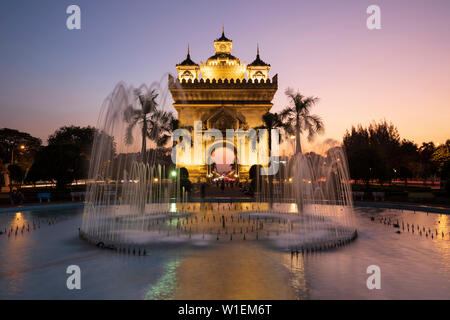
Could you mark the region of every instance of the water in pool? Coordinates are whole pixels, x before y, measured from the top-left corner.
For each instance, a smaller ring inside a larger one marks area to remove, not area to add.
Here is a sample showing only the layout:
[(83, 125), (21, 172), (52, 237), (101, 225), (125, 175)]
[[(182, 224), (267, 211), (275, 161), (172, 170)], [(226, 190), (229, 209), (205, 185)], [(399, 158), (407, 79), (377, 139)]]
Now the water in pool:
[[(163, 243), (153, 245), (146, 256), (134, 256), (96, 247), (79, 238), (78, 229), (81, 224), (82, 207), (0, 213), (0, 229), (3, 233), (0, 237), (0, 299), (450, 299), (450, 220), (447, 215), (386, 209), (355, 208), (358, 239), (340, 248), (301, 255), (277, 248), (264, 241), (200, 241), (196, 244), (179, 242), (176, 246)], [(69, 265), (78, 265), (81, 269), (81, 290), (68, 290), (66, 284), (68, 276), (66, 270)], [(381, 290), (369, 290), (365, 284), (369, 275), (366, 271), (369, 265), (378, 265), (381, 270)], [(400, 228), (392, 227), (398, 220)]]

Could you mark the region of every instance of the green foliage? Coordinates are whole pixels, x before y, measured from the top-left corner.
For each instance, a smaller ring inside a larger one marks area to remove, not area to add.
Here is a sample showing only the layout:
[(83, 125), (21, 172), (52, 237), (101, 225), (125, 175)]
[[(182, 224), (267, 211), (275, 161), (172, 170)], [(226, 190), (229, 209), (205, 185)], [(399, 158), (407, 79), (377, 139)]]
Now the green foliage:
[(447, 160), (442, 166), (441, 171), (441, 175), (440, 177), (445, 191), (450, 194), (450, 160)]
[(77, 147), (83, 155), (85, 155), (89, 158), (91, 154), (92, 149), (95, 139), (102, 140), (103, 149), (107, 149), (114, 154), (115, 152), (115, 143), (113, 137), (110, 136), (103, 132), (99, 132), (96, 128), (89, 126), (84, 127), (76, 126), (64, 126), (55, 131), (48, 139), (48, 145), (72, 145)]
[(180, 184), (181, 190), (183, 187), (185, 191), (190, 192), (192, 188), (192, 184), (190, 180), (188, 179), (180, 179)]
[(171, 132), (174, 127), (178, 126), (178, 122), (174, 120), (173, 114), (169, 112), (163, 111), (158, 109), (157, 94), (156, 90), (152, 90), (146, 94), (142, 94), (140, 90), (136, 90), (135, 93), (140, 107), (135, 109), (133, 105), (129, 105), (125, 110), (123, 114), (123, 118), (129, 124), (126, 131), (125, 142), (130, 145), (134, 143), (133, 130), (137, 125), (141, 125), (141, 140), (142, 138), (141, 152), (142, 158), (145, 158), (146, 146), (146, 142), (147, 138), (155, 143), (157, 147), (164, 147), (169, 140)]
[(56, 182), (58, 188), (63, 188), (68, 184), (77, 179), (87, 178), (88, 162), (86, 156), (82, 155), (78, 146), (70, 144), (66, 144), (64, 145), (50, 145), (45, 147), (36, 154), (35, 162), (33, 164), (27, 176), (26, 181), (34, 183), (39, 180), (46, 181), (52, 181)]
[(24, 177), (25, 173), (24, 170), (18, 165), (12, 164), (8, 166), (8, 170), (10, 179), (16, 184), (22, 184)]
[(372, 123), (368, 128), (364, 128), (360, 125), (356, 127), (352, 127), (351, 132), (347, 131), (343, 139), (345, 149), (347, 154), (351, 178), (357, 180), (361, 180), (367, 183), (371, 180), (377, 180), (381, 182), (391, 181), (392, 179), (399, 178), (407, 183), (407, 179), (416, 178), (422, 178), (425, 182), (428, 178), (440, 175), (443, 187), (448, 178), (446, 163), (450, 163), (450, 139), (444, 144), (437, 147), (431, 142), (424, 143), (419, 147), (413, 142), (405, 139), (401, 140), (396, 127), (390, 123), (383, 121), (379, 123)]
[(279, 116), (283, 123), (283, 127), (288, 135), (296, 135), (296, 153), (302, 153), (300, 138), (302, 132), (307, 132), (308, 141), (312, 141), (317, 134), (324, 132), (324, 125), (322, 119), (318, 116), (310, 113), (312, 107), (319, 101), (319, 97), (308, 97), (304, 96), (299, 92), (294, 92), (292, 89), (288, 88), (285, 92), (291, 104), (281, 111)]
[(262, 166), (260, 165), (252, 165), (250, 168), (249, 173), (250, 185), (250, 189), (251, 193), (254, 193), (260, 191), (262, 185), (262, 181), (261, 170)]
[(180, 179), (187, 179), (189, 178), (189, 174), (187, 169), (185, 167), (181, 167), (179, 170), (180, 174)]
[(433, 155), (436, 150), (436, 148), (433, 142), (424, 142), (419, 149), (419, 160), (420, 164), (419, 173), (420, 177), (425, 180), (429, 177), (437, 174), (439, 169), (437, 163), (433, 159)]
[(418, 176), (419, 164), (419, 154), (418, 149), (416, 144), (412, 142), (407, 140), (403, 140), (399, 146), (397, 151), (395, 149), (396, 155), (396, 163), (390, 165), (395, 168), (397, 166), (398, 175), (406, 184), (407, 179), (412, 178)]
[(260, 178), (261, 174), (261, 165), (252, 165), (250, 168), (249, 173), (249, 177), (251, 180), (255, 180)]
[[(4, 129), (0, 129), (0, 159), (4, 164), (9, 163), (13, 160), (14, 164), (19, 164), (23, 168), (29, 168), (33, 162), (34, 156), (41, 146), (41, 140), (30, 135), (30, 134), (16, 130), (7, 128), (2, 128)], [(22, 145), (25, 148), (21, 148)], [(11, 159), (13, 155), (13, 159)]]
[(343, 139), (344, 145), (348, 159), (351, 177), (356, 180), (361, 180), (367, 183), (371, 180), (375, 179), (381, 182), (391, 181), (395, 177), (405, 180), (418, 174), (419, 162), (419, 151), (416, 144), (407, 140), (400, 141), (400, 137), (397, 129), (393, 124), (383, 121), (379, 123), (373, 123), (367, 128), (360, 126), (352, 127), (351, 132), (347, 131)]
[(183, 187), (185, 191), (190, 192), (192, 188), (192, 184), (190, 180), (189, 179), (189, 175), (188, 171), (185, 167), (181, 167), (179, 170), (180, 184), (180, 188), (183, 189)]
[(446, 141), (446, 143), (436, 148), (432, 155), (432, 161), (436, 164), (438, 168), (438, 172), (442, 174), (442, 171), (446, 163), (450, 162), (450, 139)]
[(86, 154), (90, 154), (96, 131), (96, 129), (90, 126), (84, 127), (75, 126), (64, 126), (55, 131), (52, 135), (49, 136), (48, 141), (48, 145), (73, 145), (79, 148), (80, 152)]

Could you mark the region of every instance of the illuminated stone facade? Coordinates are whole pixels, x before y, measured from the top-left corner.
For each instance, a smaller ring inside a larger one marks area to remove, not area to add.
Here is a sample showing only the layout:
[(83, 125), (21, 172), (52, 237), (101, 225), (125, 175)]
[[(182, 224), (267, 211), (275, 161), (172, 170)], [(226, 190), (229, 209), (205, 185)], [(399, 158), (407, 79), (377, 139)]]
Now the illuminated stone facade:
[(249, 145), (248, 138), (240, 139), (236, 138), (226, 139), (226, 129), (232, 129), (245, 131), (262, 126), (262, 115), (272, 108), (272, 100), (277, 90), (277, 75), (269, 79), (270, 65), (262, 61), (259, 56), (259, 47), (256, 59), (248, 66), (232, 55), (232, 40), (226, 38), (222, 30), (222, 36), (214, 41), (215, 54), (204, 63), (197, 64), (191, 60), (189, 51), (186, 59), (175, 67), (179, 77), (175, 78), (169, 75), (169, 88), (174, 101), (173, 105), (178, 113), (179, 124), (181, 128), (193, 129), (196, 121), (200, 124), (202, 133), (207, 133), (214, 129), (219, 129), (224, 138), (219, 141), (212, 139), (201, 139), (202, 147), (190, 156), (182, 155), (177, 152), (177, 167), (187, 167), (191, 178), (203, 180), (211, 176), (211, 168), (206, 161), (212, 148), (223, 147), (234, 149), (236, 155), (237, 149), (241, 150), (235, 174), (241, 179), (246, 179), (251, 166), (255, 164), (264, 164), (254, 151)]

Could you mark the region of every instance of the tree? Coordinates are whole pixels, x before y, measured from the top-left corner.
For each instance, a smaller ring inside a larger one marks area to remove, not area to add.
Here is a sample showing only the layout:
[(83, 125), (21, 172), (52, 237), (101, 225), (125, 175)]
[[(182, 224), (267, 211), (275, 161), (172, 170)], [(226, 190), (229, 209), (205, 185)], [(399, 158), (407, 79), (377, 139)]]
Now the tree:
[(432, 161), (437, 165), (438, 171), (440, 175), (441, 187), (446, 188), (446, 189), (450, 188), (450, 139), (448, 139), (445, 144), (438, 146), (432, 156)]
[(448, 193), (450, 193), (450, 160), (449, 160), (445, 162), (441, 170), (441, 174), (440, 178), (441, 180), (441, 184), (447, 192)]
[(432, 160), (437, 164), (439, 171), (439, 173), (446, 162), (450, 161), (450, 139), (448, 139), (445, 144), (443, 144), (437, 147), (432, 156)]
[[(90, 126), (83, 127), (70, 125), (72, 126), (64, 126), (56, 130), (48, 139), (48, 146), (55, 147), (52, 149), (48, 149), (43, 152), (53, 152), (53, 150), (61, 150), (64, 154), (64, 158), (72, 163), (73, 168), (77, 168), (74, 172), (73, 179), (69, 182), (79, 179), (84, 179), (88, 177), (89, 164), (88, 160), (90, 160), (94, 142), (97, 139), (98, 144), (102, 146), (102, 149), (97, 152), (107, 153), (112, 160), (115, 154), (115, 145), (114, 138), (102, 131)], [(39, 165), (44, 165), (43, 172), (43, 177), (50, 180), (54, 179), (52, 174), (48, 173), (43, 162), (38, 162), (33, 169), (33, 174), (36, 175), (41, 169), (36, 167)], [(78, 152), (78, 156), (71, 153)]]
[(25, 176), (25, 172), (24, 171), (19, 165), (11, 164), (8, 167), (8, 171), (11, 182), (11, 186), (15, 181), (15, 184), (21, 185), (23, 182)]
[(400, 163), (402, 159), (402, 155), (400, 145), (400, 136), (396, 127), (390, 122), (385, 120), (378, 122), (372, 122), (367, 129), (369, 134), (369, 142), (372, 148), (374, 148), (383, 165), (379, 167), (376, 176), (380, 183), (393, 181), (392, 180), (397, 170), (398, 163)]
[(346, 130), (343, 141), (347, 156), (349, 165), (350, 175), (354, 180), (361, 180), (368, 184), (373, 179), (383, 177), (387, 166), (386, 161), (387, 160), (380, 155), (380, 151), (375, 143), (375, 139), (371, 139), (371, 134), (368, 128), (363, 128), (360, 124), (356, 127), (352, 127), (350, 132)]
[(188, 171), (185, 167), (181, 167), (179, 170), (180, 178), (180, 187), (182, 191), (183, 189), (183, 187), (186, 192), (190, 192), (192, 187), (192, 184), (189, 179), (189, 175)]
[(308, 141), (312, 141), (316, 134), (324, 132), (324, 126), (323, 122), (319, 116), (310, 114), (311, 109), (320, 99), (316, 97), (305, 97), (299, 92), (294, 92), (292, 89), (288, 88), (285, 92), (290, 101), (291, 105), (281, 111), (280, 116), (284, 124), (284, 127), (287, 133), (296, 137), (296, 153), (302, 153), (300, 137), (302, 132), (307, 131), (308, 133)]
[(423, 142), (421, 147), (419, 148), (419, 152), (420, 170), (419, 174), (422, 178), (425, 185), (427, 178), (432, 177), (434, 182), (434, 177), (437, 173), (438, 168), (435, 162), (433, 162), (433, 155), (436, 149), (436, 148), (433, 142)]
[[(256, 129), (266, 129), (268, 132), (268, 149), (270, 153), (272, 147), (272, 143), (271, 138), (272, 140), (271, 131), (273, 129), (283, 129), (287, 128), (289, 130), (290, 126), (286, 126), (282, 121), (282, 120), (279, 114), (275, 113), (267, 112), (262, 117), (263, 125), (255, 128)], [(281, 134), (280, 136), (280, 141), (281, 139)]]
[(84, 127), (76, 126), (70, 125), (72, 126), (64, 126), (56, 130), (53, 134), (49, 136), (48, 141), (48, 145), (71, 145), (75, 146), (79, 149), (81, 154), (82, 154), (88, 158), (90, 158), (92, 151), (93, 144), (95, 139), (102, 139), (102, 145), (108, 145), (108, 150), (115, 154), (115, 145), (114, 138), (102, 131), (100, 131), (93, 127), (89, 126)]
[(30, 134), (16, 130), (7, 128), (0, 129), (0, 158), (4, 164), (10, 163), (20, 165), (25, 170), (31, 166), (36, 152), (41, 148), (41, 140), (30, 135)]
[(407, 179), (412, 177), (416, 174), (418, 166), (419, 160), (419, 155), (417, 145), (411, 141), (406, 140), (404, 139), (401, 143), (399, 147), (398, 152), (399, 156), (397, 157), (398, 161), (397, 163), (399, 176), (404, 180), (406, 187), (407, 185)]
[[(263, 125), (259, 127), (255, 128), (256, 129), (266, 129), (268, 132), (268, 144), (269, 156), (272, 156), (272, 137), (271, 133), (272, 129), (275, 129), (282, 128), (286, 127), (281, 120), (280, 116), (276, 113), (266, 112), (262, 117)], [(269, 198), (273, 200), (273, 175), (269, 174), (268, 178), (269, 182)], [(287, 129), (288, 131), (289, 129), (289, 125)], [(280, 134), (280, 138), (281, 140), (281, 136)]]
[(5, 184), (5, 182), (4, 175), (8, 173), (7, 169), (3, 162), (1, 158), (0, 159), (0, 186), (4, 186)]
[(55, 131), (48, 139), (48, 145), (73, 145), (80, 149), (80, 152), (86, 155), (90, 155), (91, 153), (92, 146), (96, 132), (96, 128), (89, 126), (85, 127), (75, 126), (64, 126)]
[(261, 181), (261, 165), (256, 165), (256, 164), (251, 166), (249, 171), (250, 187), (250, 191), (253, 195), (256, 192), (260, 192), (262, 188), (260, 181)]
[(43, 148), (36, 154), (35, 160), (27, 176), (26, 180), (33, 183), (40, 180), (45, 181), (51, 181), (56, 182), (57, 188), (63, 189), (68, 184), (77, 179), (85, 178), (87, 170), (88, 162), (85, 156), (81, 154), (79, 147), (71, 144), (66, 144), (64, 145), (50, 145)]
[(158, 105), (156, 100), (158, 96), (155, 90), (150, 91), (147, 95), (142, 94), (138, 89), (135, 93), (140, 106), (138, 109), (134, 108), (132, 104), (126, 108), (124, 112), (124, 120), (129, 124), (126, 131), (125, 142), (128, 144), (132, 144), (134, 139), (132, 133), (136, 125), (141, 125), (141, 137), (142, 139), (141, 154), (144, 161), (146, 149), (146, 141), (147, 137), (151, 141), (155, 142), (158, 147), (164, 146), (169, 140), (173, 125), (174, 125), (172, 113), (163, 111), (157, 109)]
[(343, 139), (344, 145), (348, 159), (351, 177), (356, 180), (361, 179), (368, 183), (372, 179), (376, 179), (381, 183), (392, 180), (395, 175), (400, 175), (404, 180), (412, 176), (417, 172), (418, 160), (418, 154), (417, 147), (413, 142), (404, 140), (400, 143), (400, 138), (397, 128), (391, 123), (384, 121), (378, 123), (373, 122), (366, 129), (359, 125), (346, 132)]

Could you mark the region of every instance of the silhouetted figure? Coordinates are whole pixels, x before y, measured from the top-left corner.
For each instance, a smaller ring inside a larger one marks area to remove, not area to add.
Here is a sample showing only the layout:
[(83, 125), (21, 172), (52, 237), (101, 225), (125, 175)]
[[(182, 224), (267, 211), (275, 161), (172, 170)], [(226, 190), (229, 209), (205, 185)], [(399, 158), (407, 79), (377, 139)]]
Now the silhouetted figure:
[(202, 183), (200, 188), (201, 198), (204, 198), (205, 196), (206, 188), (206, 184), (204, 183)]
[(9, 192), (9, 197), (10, 203), (11, 205), (15, 205), (15, 190), (11, 192)]
[(22, 204), (24, 201), (24, 196), (22, 192), (20, 191), (22, 190), (18, 190), (16, 196), (16, 204)]

